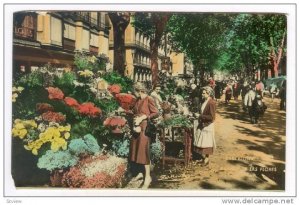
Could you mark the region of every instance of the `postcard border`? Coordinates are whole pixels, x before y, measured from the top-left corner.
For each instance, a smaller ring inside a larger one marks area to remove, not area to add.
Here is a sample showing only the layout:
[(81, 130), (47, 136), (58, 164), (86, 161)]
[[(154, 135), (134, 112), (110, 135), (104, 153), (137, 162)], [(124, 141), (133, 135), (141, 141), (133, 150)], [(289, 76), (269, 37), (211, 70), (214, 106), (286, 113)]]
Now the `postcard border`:
[[(287, 196), (275, 196), (278, 197), (297, 197), (297, 181), (298, 177), (297, 172), (297, 152), (298, 154), (297, 147), (297, 63), (298, 65), (297, 56), (297, 3), (3, 3), (3, 31), (5, 30), (5, 6), (10, 5), (122, 5), (157, 5), (201, 5), (291, 5), (295, 6), (295, 39), (296, 43), (295, 50), (295, 84), (296, 88), (295, 90), (296, 94), (295, 99), (295, 108), (296, 112), (295, 121), (295, 165), (295, 181), (296, 179), (295, 188), (295, 195)], [(106, 195), (102, 196), (41, 196), (14, 196), (5, 195), (5, 151), (5, 119), (5, 115), (3, 115), (3, 197), (22, 197), (26, 198), (37, 197), (112, 197)], [(207, 197), (209, 198), (214, 197), (214, 198), (219, 197), (227, 198), (230, 197), (249, 197), (253, 198), (270, 197), (275, 197), (273, 196), (237, 196), (233, 195), (219, 196), (191, 196), (179, 195), (149, 196), (145, 195), (141, 196), (128, 196), (118, 195), (113, 197)], [(6, 92), (5, 87), (5, 65), (7, 60), (5, 58), (5, 49), (7, 44), (8, 44), (5, 40), (5, 35), (3, 32), (3, 92), (4, 96)], [(3, 113), (5, 113), (5, 96), (3, 98)], [(262, 190), (265, 191), (270, 191), (268, 190)], [(284, 151), (287, 152), (287, 150)]]

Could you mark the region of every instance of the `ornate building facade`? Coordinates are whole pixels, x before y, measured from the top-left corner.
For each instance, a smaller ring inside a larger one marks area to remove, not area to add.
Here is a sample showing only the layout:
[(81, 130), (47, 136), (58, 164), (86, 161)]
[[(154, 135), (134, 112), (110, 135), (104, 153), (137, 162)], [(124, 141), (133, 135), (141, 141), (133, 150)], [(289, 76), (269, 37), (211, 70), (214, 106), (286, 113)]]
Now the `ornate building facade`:
[[(135, 81), (143, 82), (152, 80), (151, 68), (150, 51), (150, 40), (151, 36), (146, 35), (138, 28), (129, 23), (125, 31), (125, 37), (126, 59), (126, 75)], [(161, 70), (163, 69), (168, 71), (172, 76), (181, 76), (185, 74), (186, 67), (190, 65), (186, 65), (186, 56), (182, 53), (177, 53), (172, 51), (167, 39), (166, 35), (162, 40), (161, 46), (159, 46), (158, 53), (158, 69)], [(113, 37), (113, 27), (111, 26), (111, 30), (109, 33), (109, 58), (112, 63), (113, 61), (113, 50), (114, 46)], [(134, 15), (131, 15), (130, 22), (134, 21)]]
[(108, 43), (109, 23), (107, 14), (104, 12), (93, 12), (64, 11), (60, 12), (18, 12), (14, 14), (13, 33), (13, 67), (15, 72), (28, 72), (49, 63), (58, 67), (73, 67), (74, 56), (75, 52), (80, 51), (95, 54), (100, 56), (100, 54), (108, 55)]
[[(107, 12), (67, 11), (51, 12), (41, 11), (32, 11), (28, 12), (15, 12), (13, 22), (13, 65), (14, 73), (23, 72), (29, 72), (50, 63), (52, 65), (58, 68), (73, 67), (74, 55), (77, 52), (84, 52), (94, 54), (99, 57), (104, 56), (108, 56), (112, 64), (113, 62), (113, 29), (108, 16)], [(125, 33), (126, 63), (126, 75), (135, 81), (147, 81), (151, 82), (152, 78), (151, 70), (150, 51), (150, 36), (145, 35), (140, 29), (135, 27), (130, 23), (127, 27)], [(171, 47), (168, 43), (167, 36), (164, 36), (158, 51), (158, 70), (164, 69), (174, 76), (181, 76), (186, 74), (186, 56), (182, 53), (172, 52)], [(130, 20), (134, 22), (134, 15), (132, 15)]]

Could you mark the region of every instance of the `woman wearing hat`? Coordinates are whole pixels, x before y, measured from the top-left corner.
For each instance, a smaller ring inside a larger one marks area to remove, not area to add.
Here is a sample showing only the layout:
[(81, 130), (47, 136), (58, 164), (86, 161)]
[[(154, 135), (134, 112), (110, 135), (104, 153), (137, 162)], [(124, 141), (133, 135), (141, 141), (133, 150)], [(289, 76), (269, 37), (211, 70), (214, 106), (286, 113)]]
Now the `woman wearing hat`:
[(198, 117), (199, 123), (199, 124), (194, 137), (194, 152), (200, 154), (202, 159), (203, 159), (203, 164), (206, 165), (209, 163), (209, 155), (213, 154), (213, 150), (216, 146), (215, 140), (214, 119), (215, 121), (216, 104), (214, 99), (214, 93), (212, 89), (208, 86), (207, 86), (203, 88), (202, 95), (204, 101), (201, 107), (200, 114), (199, 119)]
[[(148, 188), (152, 180), (150, 174), (150, 137), (146, 136), (145, 132), (147, 125), (147, 121), (153, 118), (158, 116), (159, 113), (157, 108), (155, 107), (155, 103), (153, 99), (149, 96), (147, 94), (145, 86), (141, 83), (138, 82), (134, 87), (134, 93), (137, 98), (136, 104), (133, 109), (134, 119), (134, 124), (137, 125), (138, 123), (141, 128), (140, 132), (134, 132), (134, 133), (131, 139), (130, 148), (129, 160), (133, 162), (144, 166), (145, 172), (143, 188), (145, 189)], [(139, 173), (135, 178), (135, 180), (143, 178), (143, 174)]]

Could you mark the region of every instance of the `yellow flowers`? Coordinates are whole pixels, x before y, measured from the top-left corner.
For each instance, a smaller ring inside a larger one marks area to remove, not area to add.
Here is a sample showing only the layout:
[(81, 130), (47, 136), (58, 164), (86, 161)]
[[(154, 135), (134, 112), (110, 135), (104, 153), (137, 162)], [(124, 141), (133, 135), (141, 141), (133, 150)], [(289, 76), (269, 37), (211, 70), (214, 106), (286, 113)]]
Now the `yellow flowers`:
[(91, 77), (95, 74), (91, 71), (86, 69), (83, 71), (78, 71), (78, 73), (80, 76), (87, 77)]
[(18, 138), (23, 139), (27, 134), (29, 129), (36, 128), (37, 128), (37, 125), (35, 121), (33, 120), (24, 120), (16, 119), (13, 126), (12, 133), (13, 137), (20, 137)]
[(18, 86), (20, 87), (13, 87), (12, 90), (12, 102), (16, 102), (16, 100), (19, 95), (24, 89), (25, 88)]
[(70, 134), (69, 132), (72, 126), (68, 125), (66, 126), (48, 127), (45, 131), (39, 134), (39, 138), (37, 140), (29, 142), (28, 144), (24, 146), (26, 150), (31, 150), (33, 155), (37, 155), (39, 150), (44, 143), (50, 142), (51, 144), (51, 150), (55, 152), (59, 150), (61, 148), (64, 150), (68, 149), (67, 148), (67, 143), (66, 139), (70, 138)]
[(97, 60), (98, 59), (94, 56), (90, 56), (92, 57), (88, 57), (88, 61), (92, 63), (95, 63)]
[(18, 87), (14, 87), (12, 88), (12, 92), (16, 92), (21, 93), (24, 89), (24, 88), (20, 86)]
[[(32, 154), (36, 155), (38, 154), (38, 150), (42, 147), (42, 145), (49, 142), (51, 145), (51, 150), (55, 152), (62, 148), (63, 150), (67, 149), (67, 142), (66, 140), (70, 138), (70, 133), (71, 127), (69, 124), (65, 126), (62, 126), (56, 123), (51, 123), (53, 124), (49, 124), (49, 126), (45, 126), (44, 131), (45, 132), (41, 132), (38, 136), (38, 139), (33, 140), (27, 137), (25, 141), (29, 142), (23, 147), (27, 150), (31, 150)], [(20, 139), (24, 139), (31, 129), (38, 129), (38, 127), (37, 123), (33, 120), (25, 120), (15, 119), (12, 131), (12, 136), (15, 137), (19, 137)]]
[(70, 134), (71, 133), (67, 132), (64, 134), (64, 138), (67, 139), (70, 137)]
[(22, 139), (26, 136), (27, 132), (27, 130), (25, 129), (13, 129), (12, 132), (13, 136), (17, 136), (21, 139)]

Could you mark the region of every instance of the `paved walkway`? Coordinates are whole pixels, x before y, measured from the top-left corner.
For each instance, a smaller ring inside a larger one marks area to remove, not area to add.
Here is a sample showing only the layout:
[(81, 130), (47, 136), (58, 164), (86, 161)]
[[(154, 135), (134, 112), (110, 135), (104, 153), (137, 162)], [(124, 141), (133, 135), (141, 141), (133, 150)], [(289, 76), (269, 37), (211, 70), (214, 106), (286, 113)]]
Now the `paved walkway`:
[[(228, 105), (222, 102), (218, 102), (217, 108), (216, 125), (216, 134), (217, 148), (211, 157), (209, 166), (204, 167), (194, 162), (187, 168), (179, 164), (169, 163), (167, 168), (163, 170), (160, 165), (156, 166), (152, 173), (153, 177), (153, 182), (150, 188), (169, 189), (210, 189), (233, 190), (283, 190), (285, 179), (285, 132), (286, 112), (279, 110), (279, 99), (275, 99), (272, 103), (270, 98), (265, 97), (264, 100), (268, 108), (264, 116), (260, 119), (259, 124), (254, 125), (249, 122), (248, 116), (241, 108), (241, 101), (236, 101), (232, 100)], [(137, 188), (138, 186), (134, 185), (127, 188)]]

